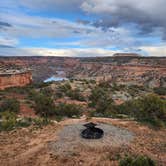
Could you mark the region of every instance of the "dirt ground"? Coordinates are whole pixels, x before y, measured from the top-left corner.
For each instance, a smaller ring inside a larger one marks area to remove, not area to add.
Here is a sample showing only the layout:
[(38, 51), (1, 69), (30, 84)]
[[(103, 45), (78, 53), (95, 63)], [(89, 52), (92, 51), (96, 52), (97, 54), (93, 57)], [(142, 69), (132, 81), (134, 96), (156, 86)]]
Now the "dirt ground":
[(143, 125), (138, 124), (137, 122), (131, 121), (114, 119), (98, 118), (94, 118), (89, 121), (100, 123), (110, 124), (121, 129), (124, 129), (134, 134), (134, 138), (130, 142), (129, 144), (122, 144), (119, 146), (112, 146), (110, 142), (110, 146), (91, 147), (89, 146), (79, 147), (76, 154), (74, 150), (70, 155), (63, 155), (54, 152), (50, 146), (52, 142), (58, 141), (59, 137), (58, 135), (59, 131), (63, 130), (65, 126), (73, 124), (82, 123), (87, 121), (84, 119), (68, 119), (64, 121), (46, 126), (42, 128), (36, 128), (32, 127), (19, 129), (9, 132), (0, 132), (0, 165), (5, 166), (56, 166), (75, 166), (79, 165), (86, 166), (114, 166), (118, 165), (118, 160), (126, 154), (143, 154), (147, 155), (157, 162), (159, 166), (160, 165), (166, 165), (166, 130), (155, 130)]

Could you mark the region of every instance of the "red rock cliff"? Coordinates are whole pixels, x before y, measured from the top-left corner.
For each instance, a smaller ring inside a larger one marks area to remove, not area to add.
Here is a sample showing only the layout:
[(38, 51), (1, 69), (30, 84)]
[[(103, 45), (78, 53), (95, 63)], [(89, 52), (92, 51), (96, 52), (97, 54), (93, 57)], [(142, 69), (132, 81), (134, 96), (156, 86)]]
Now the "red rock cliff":
[(0, 90), (2, 90), (6, 88), (13, 87), (21, 87), (31, 83), (32, 81), (32, 76), (31, 72), (27, 71), (29, 72), (18, 73), (12, 74), (1, 74), (0, 77)]

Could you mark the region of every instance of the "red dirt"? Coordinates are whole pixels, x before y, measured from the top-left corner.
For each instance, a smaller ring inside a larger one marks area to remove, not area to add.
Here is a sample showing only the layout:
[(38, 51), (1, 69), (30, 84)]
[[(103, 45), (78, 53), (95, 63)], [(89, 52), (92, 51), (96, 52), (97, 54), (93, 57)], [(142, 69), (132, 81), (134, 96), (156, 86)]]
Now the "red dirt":
[(87, 102), (75, 100), (66, 99), (62, 98), (58, 99), (54, 102), (56, 103), (60, 103), (73, 104), (84, 106), (87, 106), (88, 105)]
[(23, 104), (23, 102), (20, 106), (20, 111), (19, 115), (22, 117), (37, 117), (37, 114), (36, 116), (34, 110), (27, 105), (28, 104)]

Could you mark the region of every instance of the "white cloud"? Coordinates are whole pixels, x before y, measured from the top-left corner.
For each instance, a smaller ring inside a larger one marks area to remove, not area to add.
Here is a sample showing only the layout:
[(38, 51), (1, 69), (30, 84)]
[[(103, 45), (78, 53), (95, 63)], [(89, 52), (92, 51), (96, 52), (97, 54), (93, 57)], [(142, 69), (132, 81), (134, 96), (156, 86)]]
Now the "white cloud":
[(85, 57), (92, 56), (90, 57), (94, 56), (92, 57), (101, 56), (111, 56), (116, 52), (114, 51), (108, 50), (96, 48), (90, 48), (84, 49), (76, 48), (70, 49), (72, 48), (64, 49), (56, 49), (40, 48), (27, 48), (29, 49), (25, 49), (27, 50), (33, 54), (33, 55), (46, 56), (54, 56), (71, 57)]
[[(134, 43), (134, 38), (132, 38), (132, 35), (130, 31), (126, 28), (119, 27), (115, 28), (111, 28), (107, 31), (104, 31), (103, 29), (95, 27), (91, 25), (86, 25), (62, 19), (33, 16), (29, 16), (24, 14), (16, 13), (18, 14), (12, 13), (11, 14), (7, 13), (1, 12), (2, 21), (9, 22), (12, 26), (13, 27), (9, 27), (4, 30), (1, 30), (1, 33), (7, 36), (11, 36), (14, 38), (24, 37), (25, 38), (32, 38), (32, 40), (35, 40), (39, 38), (45, 38), (55, 39), (60, 38), (64, 39), (71, 38), (76, 38), (76, 41), (74, 41), (75, 45), (85, 47), (90, 47), (109, 48), (114, 46), (129, 47), (133, 47)], [(73, 44), (69, 42), (68, 45), (69, 45)], [(57, 44), (59, 45), (63, 45), (63, 43), (61, 44)]]
[(162, 57), (166, 57), (166, 45), (163, 45), (159, 46), (148, 46), (140, 47), (140, 49), (148, 54), (148, 56), (153, 56)]
[(2, 19), (1, 20), (9, 23), (14, 26), (4, 29), (6, 30), (1, 30), (2, 33), (12, 36), (21, 37), (19, 36), (35, 38), (46, 37), (53, 38), (57, 37), (59, 38), (68, 37), (72, 37), (77, 36), (77, 37), (85, 35), (88, 32), (86, 31), (91, 31), (95, 30), (95, 27), (82, 25), (83, 24), (76, 23), (62, 19), (53, 18), (49, 18), (36, 16), (30, 16), (20, 13), (8, 13), (0, 12), (1, 17)]
[(16, 39), (5, 37), (0, 36), (0, 45), (12, 46), (16, 46), (18, 44), (18, 40)]
[(131, 11), (132, 13), (135, 9), (135, 12), (140, 12), (141, 16), (142, 14), (146, 14), (143, 16), (145, 17), (149, 16), (149, 18), (156, 19), (161, 20), (159, 19), (165, 20), (166, 9), (165, 11), (166, 1), (164, 0), (139, 0), (141, 1), (135, 0), (124, 0), (126, 1), (118, 0), (85, 0), (82, 4), (82, 6), (81, 6), (83, 10), (90, 13), (103, 14), (118, 14), (119, 11), (119, 14), (126, 9), (126, 12), (128, 12), (133, 15), (131, 15), (132, 18), (132, 16), (136, 17), (135, 13), (132, 14)]
[[(1, 47), (0, 56), (50, 56), (69, 57), (92, 57), (107, 56), (111, 56), (116, 53), (121, 52), (129, 52), (130, 50), (120, 50), (113, 51), (108, 49), (96, 48), (74, 48), (58, 49), (40, 48), (4, 48), (6, 47), (2, 48)], [(165, 57), (166, 55), (166, 45), (162, 45), (160, 46), (146, 46), (140, 47), (137, 49), (141, 49), (143, 54), (144, 55), (160, 57)]]
[(157, 27), (163, 28), (159, 30), (163, 32), (163, 34), (162, 38), (164, 39), (165, 38), (166, 40), (166, 16), (165, 18), (166, 12), (165, 8), (166, 4), (166, 0), (122, 0), (93, 0), (85, 0), (82, 4), (81, 9), (82, 7), (82, 10), (90, 14), (94, 14), (101, 19), (102, 19), (102, 22), (98, 22), (97, 25), (99, 26), (106, 27), (117, 26), (121, 26), (124, 24), (129, 23), (136, 24), (138, 29), (142, 32), (146, 34), (150, 33), (148, 32), (153, 32)]
[(90, 57), (107, 56), (111, 56), (116, 52), (114, 51), (108, 50), (96, 48), (82, 49), (77, 48), (71, 49), (70, 48), (66, 49), (57, 49), (39, 48), (6, 48), (2, 48), (0, 54), (0, 56), (51, 56), (68, 57)]

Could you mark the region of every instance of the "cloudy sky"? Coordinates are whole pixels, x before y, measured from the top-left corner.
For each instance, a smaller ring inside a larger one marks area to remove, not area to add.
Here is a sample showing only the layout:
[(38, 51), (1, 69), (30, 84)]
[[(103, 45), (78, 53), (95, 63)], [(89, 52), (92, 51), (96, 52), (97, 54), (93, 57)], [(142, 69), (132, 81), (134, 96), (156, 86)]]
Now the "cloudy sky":
[(117, 52), (135, 52), (147, 56), (166, 56), (166, 0), (97, 0), (0, 0), (0, 56), (7, 56), (5, 55), (14, 56), (47, 55), (56, 56), (110, 56)]

